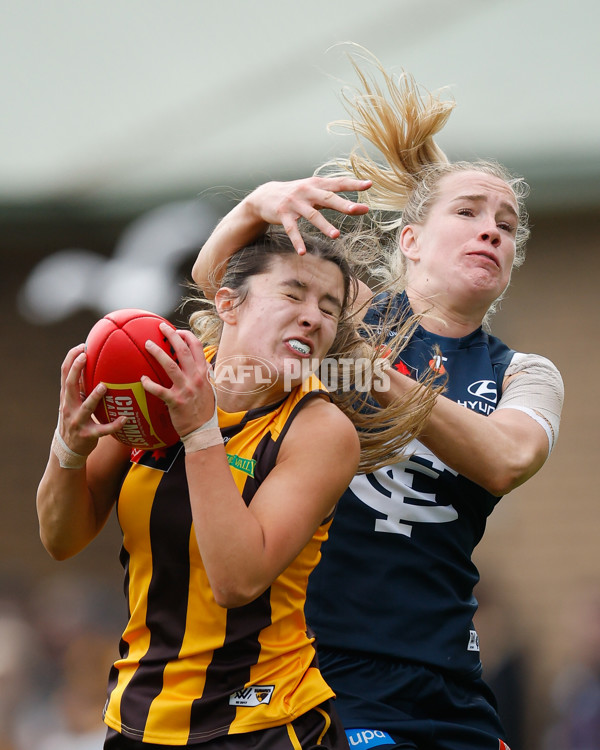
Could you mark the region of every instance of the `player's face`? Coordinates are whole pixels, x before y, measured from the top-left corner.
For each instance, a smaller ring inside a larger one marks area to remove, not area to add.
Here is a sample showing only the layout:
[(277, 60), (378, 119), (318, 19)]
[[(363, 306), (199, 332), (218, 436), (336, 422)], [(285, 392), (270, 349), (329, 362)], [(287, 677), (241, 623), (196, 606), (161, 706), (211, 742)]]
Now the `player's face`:
[(443, 295), (459, 298), (463, 303), (488, 306), (503, 292), (509, 282), (515, 255), (515, 241), (518, 219), (516, 198), (510, 186), (499, 178), (476, 171), (469, 171), (445, 175), (438, 184), (438, 195), (423, 225), (411, 225), (403, 230), (401, 242), (403, 251), (409, 260), (409, 287), (424, 295)]
[(296, 385), (306, 377), (308, 370), (315, 370), (308, 365), (322, 361), (334, 341), (344, 299), (344, 282), (341, 270), (332, 262), (310, 254), (300, 256), (294, 255), (276, 256), (266, 272), (250, 278), (248, 295), (242, 303), (233, 309), (233, 317), (226, 317), (221, 345), (226, 343), (227, 351), (267, 360), (279, 374), (288, 373), (287, 382)]

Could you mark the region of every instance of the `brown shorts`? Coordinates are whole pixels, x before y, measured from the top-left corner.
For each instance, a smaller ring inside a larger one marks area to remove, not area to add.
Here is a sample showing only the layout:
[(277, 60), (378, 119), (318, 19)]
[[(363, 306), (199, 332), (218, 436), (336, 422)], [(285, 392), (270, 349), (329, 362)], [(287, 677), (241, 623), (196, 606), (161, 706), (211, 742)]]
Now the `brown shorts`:
[(103, 750), (182, 750), (182, 746), (199, 750), (245, 750), (249, 747), (253, 750), (349, 750), (349, 745), (343, 728), (331, 701), (327, 701), (287, 724), (249, 733), (226, 735), (203, 743), (187, 745), (158, 745), (131, 739), (109, 728)]

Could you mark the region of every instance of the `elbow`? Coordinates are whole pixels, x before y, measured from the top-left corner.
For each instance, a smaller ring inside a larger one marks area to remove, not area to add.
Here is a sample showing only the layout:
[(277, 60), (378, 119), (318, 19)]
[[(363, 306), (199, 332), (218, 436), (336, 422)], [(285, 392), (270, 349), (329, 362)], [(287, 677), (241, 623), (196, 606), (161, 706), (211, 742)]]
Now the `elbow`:
[(201, 281), (202, 283), (203, 278), (200, 272), (199, 263), (197, 259), (192, 268), (191, 273), (192, 278), (196, 285), (201, 286)]
[(42, 544), (46, 551), (53, 560), (60, 562), (64, 561), (74, 556), (80, 551), (81, 547), (74, 547), (71, 543), (65, 544), (64, 540), (53, 537), (40, 528), (40, 537)]
[(215, 600), (218, 606), (224, 609), (232, 609), (244, 606), (253, 600), (228, 592), (213, 591)]
[(250, 603), (259, 597), (269, 587), (252, 585), (248, 583), (244, 583), (239, 581), (230, 580), (221, 584), (211, 583), (214, 599), (218, 606), (227, 609), (231, 609), (244, 606)]
[(489, 480), (482, 484), (485, 490), (495, 497), (499, 498), (507, 494), (515, 488), (521, 482), (518, 482), (513, 478), (503, 475), (497, 474), (490, 477)]
[(496, 497), (501, 497), (507, 494), (522, 484), (535, 474), (539, 467), (538, 462), (534, 456), (528, 456), (523, 453), (519, 453), (512, 461), (508, 462), (503, 466), (491, 467), (489, 474), (481, 484), (489, 492)]
[(493, 495), (499, 498), (506, 495), (524, 483), (533, 473), (516, 473), (509, 475), (496, 477), (485, 488)]
[(213, 299), (218, 288), (214, 283), (211, 283), (208, 271), (205, 269), (203, 259), (198, 258), (192, 267), (191, 274), (193, 280), (196, 285), (204, 294), (209, 299)]
[(51, 558), (57, 562), (61, 562), (71, 558), (73, 555), (67, 552), (60, 550), (56, 551), (46, 548)]
[(68, 550), (58, 545), (54, 545), (50, 542), (46, 541), (42, 538), (42, 543), (45, 549), (51, 558), (57, 562), (61, 562), (73, 557), (75, 553)]

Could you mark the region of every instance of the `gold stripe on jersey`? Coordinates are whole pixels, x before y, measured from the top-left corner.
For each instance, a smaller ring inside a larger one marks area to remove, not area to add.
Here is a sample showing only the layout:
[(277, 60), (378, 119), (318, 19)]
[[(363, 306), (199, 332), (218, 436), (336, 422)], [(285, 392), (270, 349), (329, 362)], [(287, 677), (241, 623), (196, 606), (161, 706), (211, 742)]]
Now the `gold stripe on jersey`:
[[(130, 617), (121, 641), (121, 658), (116, 661), (111, 674), (105, 720), (110, 727), (134, 739), (157, 744), (181, 745), (200, 743), (221, 735), (253, 731), (288, 723), (333, 695), (315, 665), (315, 650), (303, 614), (308, 577), (318, 561), (331, 519), (325, 519), (307, 546), (262, 596), (245, 606), (227, 610), (215, 604), (193, 530), (185, 470), (185, 457), (180, 443), (162, 454), (148, 452), (129, 470), (118, 501), (118, 514), (123, 533), (123, 560)], [(247, 505), (274, 465), (282, 439), (297, 412), (310, 398), (325, 394), (317, 378), (312, 377), (277, 404), (234, 414), (217, 411), (233, 478)]]

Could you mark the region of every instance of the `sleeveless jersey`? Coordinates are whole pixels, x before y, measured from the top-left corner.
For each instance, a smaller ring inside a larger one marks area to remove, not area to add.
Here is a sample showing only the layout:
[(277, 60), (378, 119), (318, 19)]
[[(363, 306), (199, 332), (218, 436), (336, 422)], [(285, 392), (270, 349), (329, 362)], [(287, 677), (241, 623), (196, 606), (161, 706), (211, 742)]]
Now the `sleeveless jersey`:
[[(316, 666), (314, 638), (308, 635), (303, 611), (308, 577), (317, 562), (331, 519), (326, 518), (306, 547), (265, 593), (247, 605), (229, 610), (216, 605), (197, 545), (192, 520), (182, 444), (178, 444), (162, 452), (138, 452), (125, 479), (116, 509), (123, 534), (122, 560), (130, 619), (121, 638), (120, 654), (111, 671), (104, 722), (127, 737), (148, 743), (178, 745), (201, 743), (222, 735), (260, 730), (288, 722), (333, 696)], [(275, 463), (281, 443), (296, 414), (309, 399), (326, 393), (313, 376), (278, 403), (239, 413), (217, 412), (232, 474), (247, 506)]]
[[(321, 561), (310, 580), (307, 605), (307, 619), (316, 634), (320, 646), (414, 662), (450, 672), (478, 676), (481, 671), (478, 639), (472, 621), (477, 605), (472, 591), (480, 576), (470, 557), (484, 532), (486, 520), (499, 499), (444, 464), (423, 445), (414, 439), (407, 449), (407, 458), (370, 474), (356, 476), (339, 503)], [(503, 376), (514, 352), (481, 329), (459, 339), (431, 334), (419, 326), (394, 367), (416, 377), (430, 365), (446, 380), (445, 396), (469, 409), (488, 416), (499, 401)], [(372, 308), (366, 319), (369, 324), (389, 332), (387, 342), (397, 333), (387, 311), (384, 324), (377, 308)], [(398, 321), (409, 306), (404, 294), (392, 298), (393, 313)], [(434, 359), (436, 345), (442, 354)]]

